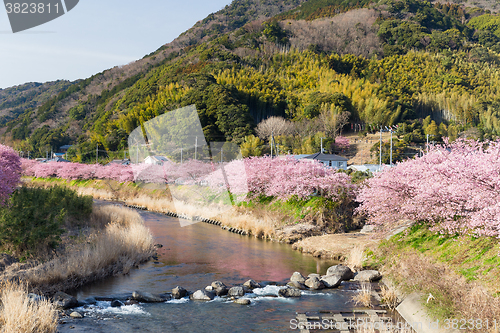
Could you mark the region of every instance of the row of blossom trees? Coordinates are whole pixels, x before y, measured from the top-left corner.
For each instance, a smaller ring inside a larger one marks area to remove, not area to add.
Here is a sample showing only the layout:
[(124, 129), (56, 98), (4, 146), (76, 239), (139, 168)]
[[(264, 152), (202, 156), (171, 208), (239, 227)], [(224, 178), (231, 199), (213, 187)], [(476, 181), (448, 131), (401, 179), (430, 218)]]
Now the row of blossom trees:
[(60, 163), (54, 162), (42, 163), (31, 160), (23, 159), (23, 175), (46, 178), (53, 177), (73, 180), (78, 179), (112, 179), (120, 182), (135, 181), (151, 183), (159, 183), (206, 184), (217, 190), (230, 190), (233, 194), (242, 195), (250, 194), (252, 196), (264, 195), (284, 199), (294, 196), (305, 198), (315, 193), (319, 193), (324, 196), (335, 200), (341, 195), (354, 195), (354, 187), (350, 181), (350, 177), (333, 169), (325, 168), (322, 164), (315, 162), (297, 161), (292, 158), (275, 159), (267, 157), (254, 157), (243, 160), (235, 160), (229, 163), (217, 164), (195, 160), (190, 160), (183, 163), (166, 163), (162, 165), (136, 164), (129, 166), (114, 164), (104, 166), (97, 164), (91, 165), (75, 163)]
[(431, 147), (429, 152), (422, 157), (409, 160), (377, 174), (366, 182), (366, 186), (361, 188), (357, 198), (362, 204), (358, 210), (368, 215), (372, 224), (389, 225), (400, 219), (431, 222), (435, 229), (446, 233), (473, 234), (479, 236), (489, 236), (500, 237), (500, 141), (490, 142), (482, 142), (467, 140), (458, 140), (451, 144), (446, 141), (444, 145)]

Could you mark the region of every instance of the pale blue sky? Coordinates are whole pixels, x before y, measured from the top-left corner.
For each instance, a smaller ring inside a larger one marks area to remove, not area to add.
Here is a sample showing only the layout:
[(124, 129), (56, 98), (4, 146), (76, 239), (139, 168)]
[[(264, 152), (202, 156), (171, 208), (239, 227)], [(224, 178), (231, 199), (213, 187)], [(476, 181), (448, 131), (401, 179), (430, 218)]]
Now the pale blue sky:
[(0, 89), (28, 82), (43, 82), (64, 79), (68, 80), (83, 79), (114, 66), (126, 64), (154, 51), (164, 44), (169, 42), (191, 27), (199, 20), (231, 3), (231, 0), (184, 0), (180, 1), (166, 0), (81, 0), (74, 9), (53, 21), (26, 31), (13, 34), (4, 7), (0, 6)]

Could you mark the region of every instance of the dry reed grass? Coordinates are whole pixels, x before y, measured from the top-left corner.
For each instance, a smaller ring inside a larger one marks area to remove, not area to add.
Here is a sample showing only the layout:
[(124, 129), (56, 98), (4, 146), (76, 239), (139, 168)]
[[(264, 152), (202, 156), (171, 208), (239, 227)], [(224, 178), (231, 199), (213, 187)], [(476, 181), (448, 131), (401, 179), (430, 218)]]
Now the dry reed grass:
[[(192, 217), (197, 216), (207, 218), (216, 219), (226, 226), (244, 230), (253, 235), (260, 238), (275, 238), (275, 229), (282, 218), (275, 213), (262, 210), (254, 210), (250, 213), (236, 207), (213, 204), (211, 205), (206, 205), (182, 201), (171, 201), (167, 199), (153, 199), (145, 194), (137, 197), (126, 198), (125, 202), (130, 205), (135, 205), (145, 207), (149, 210), (163, 213), (170, 212), (174, 212)], [(88, 194), (92, 195), (90, 190)]]
[(50, 301), (43, 299), (35, 301), (29, 298), (26, 286), (7, 282), (1, 284), (0, 298), (2, 306), (0, 308), (0, 332), (5, 333), (51, 333), (56, 332), (57, 328), (58, 315), (56, 309)]
[(140, 215), (134, 210), (116, 206), (107, 205), (95, 207), (91, 219), (91, 225), (98, 228), (105, 225), (104, 229), (98, 229), (82, 242), (73, 245), (64, 255), (39, 265), (20, 271), (6, 271), (4, 278), (20, 277), (32, 287), (49, 294), (56, 291), (75, 288), (89, 282), (120, 273), (126, 273), (137, 264), (146, 260), (154, 253), (153, 238), (148, 229), (144, 226)]
[(363, 264), (366, 259), (366, 257), (364, 253), (365, 248), (362, 246), (357, 245), (359, 246), (356, 246), (351, 250), (346, 262), (346, 265), (354, 271), (356, 271), (360, 270), (363, 266)]
[(371, 298), (372, 294), (372, 288), (370, 283), (362, 283), (361, 288), (352, 298), (356, 305), (361, 304), (365, 307), (373, 307)]
[(389, 286), (382, 285), (381, 288), (381, 293), (382, 301), (386, 304), (387, 304), (390, 309), (393, 310), (397, 307), (398, 303), (398, 295), (396, 291), (393, 287)]

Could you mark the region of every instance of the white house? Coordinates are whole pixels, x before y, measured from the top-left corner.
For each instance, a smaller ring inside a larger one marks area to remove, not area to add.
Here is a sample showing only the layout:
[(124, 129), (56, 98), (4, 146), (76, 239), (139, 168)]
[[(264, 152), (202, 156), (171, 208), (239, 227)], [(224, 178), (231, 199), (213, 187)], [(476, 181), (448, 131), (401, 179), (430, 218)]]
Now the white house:
[(340, 169), (344, 169), (344, 171), (347, 167), (347, 163), (348, 159), (339, 155), (331, 154), (315, 153), (317, 154), (309, 155), (308, 155), (299, 159), (309, 160), (313, 160), (318, 161), (322, 163), (327, 167), (330, 167)]
[(144, 162), (147, 164), (162, 165), (166, 162), (170, 162), (170, 161), (167, 157), (161, 156), (150, 156), (146, 157)]

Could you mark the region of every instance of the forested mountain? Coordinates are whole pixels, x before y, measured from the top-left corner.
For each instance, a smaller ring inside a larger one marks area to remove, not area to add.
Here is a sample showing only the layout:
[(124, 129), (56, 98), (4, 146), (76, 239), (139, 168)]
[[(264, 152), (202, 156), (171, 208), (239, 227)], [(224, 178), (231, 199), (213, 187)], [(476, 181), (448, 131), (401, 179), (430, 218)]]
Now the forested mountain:
[[(20, 86), (0, 91), (0, 124), (4, 133), (3, 140), (23, 150), (42, 155), (46, 151), (64, 144), (75, 144), (74, 157), (82, 161), (95, 159), (95, 144), (110, 152), (126, 149), (128, 134), (147, 120), (179, 107), (196, 104), (207, 140), (220, 141), (226, 140), (249, 146), (262, 144), (254, 136), (256, 124), (274, 115), (290, 120), (291, 129), (276, 139), (281, 150), (305, 153), (318, 151), (320, 138), (326, 136), (331, 144), (338, 133), (338, 121), (352, 123), (343, 129), (377, 130), (380, 126), (398, 125), (401, 146), (423, 142), (427, 133), (435, 141), (446, 135), (454, 139), (461, 133), (483, 137), (500, 136), (500, 17), (489, 9), (497, 7), (495, 2), (481, 8), (461, 3), (449, 3), (412, 0), (384, 0), (372, 2), (368, 0), (313, 0), (305, 1), (237, 0), (219, 12), (210, 15), (173, 41), (135, 63), (105, 71), (85, 80)], [(27, 92), (13, 94), (13, 89)]]

